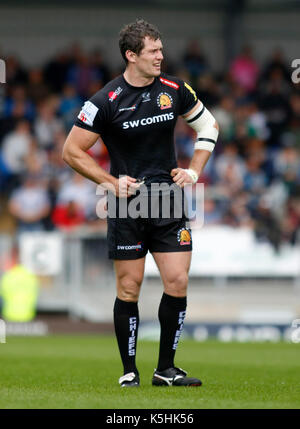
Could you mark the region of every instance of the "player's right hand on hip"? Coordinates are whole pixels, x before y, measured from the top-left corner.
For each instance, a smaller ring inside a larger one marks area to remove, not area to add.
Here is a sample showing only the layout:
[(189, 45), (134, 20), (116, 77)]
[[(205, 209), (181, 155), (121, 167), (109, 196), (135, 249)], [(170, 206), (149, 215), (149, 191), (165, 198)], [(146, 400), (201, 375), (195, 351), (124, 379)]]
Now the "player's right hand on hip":
[(118, 179), (118, 181), (116, 187), (116, 196), (118, 197), (125, 198), (134, 195), (136, 191), (140, 186), (136, 179), (129, 176), (123, 176)]

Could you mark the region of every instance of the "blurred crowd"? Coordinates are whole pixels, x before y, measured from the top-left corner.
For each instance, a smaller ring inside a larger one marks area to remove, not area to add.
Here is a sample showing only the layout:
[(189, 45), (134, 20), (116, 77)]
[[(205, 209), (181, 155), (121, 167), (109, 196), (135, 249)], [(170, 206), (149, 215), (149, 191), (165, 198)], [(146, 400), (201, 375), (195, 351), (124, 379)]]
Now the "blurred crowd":
[[(245, 46), (226, 71), (219, 73), (213, 72), (203, 49), (197, 40), (191, 40), (181, 58), (176, 64), (165, 58), (164, 71), (183, 79), (191, 84), (200, 99), (216, 118), (220, 126), (219, 140), (204, 173), (199, 181), (205, 183), (205, 224), (252, 228), (258, 240), (270, 242), (277, 251), (283, 243), (295, 244), (300, 223), (300, 86), (291, 81), (292, 71), (280, 49), (274, 49), (263, 65), (257, 62), (250, 46)], [(7, 83), (0, 88), (0, 166), (0, 188), (1, 210), (7, 207), (7, 211), (14, 223), (16, 232), (61, 229), (68, 231), (83, 228), (105, 228), (105, 224), (96, 214), (97, 197), (94, 184), (72, 171), (62, 160), (62, 146), (84, 102), (113, 78), (123, 71), (123, 66), (115, 70), (110, 69), (101, 50), (86, 51), (77, 42), (59, 53), (42, 67), (27, 68), (13, 55), (6, 56)], [(180, 118), (176, 127), (175, 142), (179, 165), (186, 169), (192, 156), (195, 136), (193, 130)], [(100, 139), (89, 152), (103, 168), (109, 169), (109, 157), (104, 145)]]

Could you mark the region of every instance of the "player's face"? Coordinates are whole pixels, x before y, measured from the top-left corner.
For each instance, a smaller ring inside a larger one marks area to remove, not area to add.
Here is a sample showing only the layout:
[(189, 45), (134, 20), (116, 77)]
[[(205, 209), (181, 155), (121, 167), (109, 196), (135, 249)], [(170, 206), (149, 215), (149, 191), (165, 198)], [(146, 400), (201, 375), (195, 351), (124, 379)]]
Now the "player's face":
[(136, 54), (136, 60), (135, 64), (140, 73), (147, 77), (155, 77), (160, 75), (161, 71), (161, 63), (163, 59), (162, 48), (162, 43), (160, 39), (154, 40), (147, 37), (144, 40), (144, 47), (138, 56)]

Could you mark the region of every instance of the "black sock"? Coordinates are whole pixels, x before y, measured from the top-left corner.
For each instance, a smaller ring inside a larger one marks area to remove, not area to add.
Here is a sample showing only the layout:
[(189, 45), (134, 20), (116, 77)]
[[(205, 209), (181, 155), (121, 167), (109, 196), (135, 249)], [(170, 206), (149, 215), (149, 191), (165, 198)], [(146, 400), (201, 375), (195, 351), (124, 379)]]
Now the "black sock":
[(159, 357), (157, 369), (158, 371), (162, 371), (166, 369), (174, 366), (174, 358), (177, 346), (182, 329), (186, 311), (187, 301), (186, 297), (174, 297), (164, 293), (161, 300), (158, 314), (161, 327)]
[(137, 302), (129, 302), (123, 301), (118, 298), (116, 298), (114, 306), (114, 323), (116, 336), (124, 369), (124, 375), (130, 372), (134, 372), (138, 374), (135, 361), (138, 329), (139, 321), (138, 305)]

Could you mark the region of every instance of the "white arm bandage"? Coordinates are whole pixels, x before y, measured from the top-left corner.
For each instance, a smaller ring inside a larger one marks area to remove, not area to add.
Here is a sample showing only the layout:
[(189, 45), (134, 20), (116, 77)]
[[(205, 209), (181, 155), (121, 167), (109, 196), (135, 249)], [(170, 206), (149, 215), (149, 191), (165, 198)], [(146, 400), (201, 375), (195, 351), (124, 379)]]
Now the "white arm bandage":
[(202, 149), (207, 150), (211, 152), (213, 151), (218, 137), (218, 130), (216, 126), (216, 122), (213, 116), (205, 107), (201, 102), (199, 107), (189, 116), (184, 118), (189, 125), (197, 132), (197, 140), (195, 144), (195, 149)]

